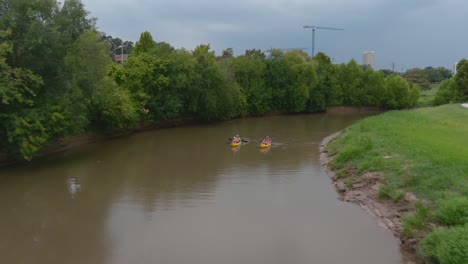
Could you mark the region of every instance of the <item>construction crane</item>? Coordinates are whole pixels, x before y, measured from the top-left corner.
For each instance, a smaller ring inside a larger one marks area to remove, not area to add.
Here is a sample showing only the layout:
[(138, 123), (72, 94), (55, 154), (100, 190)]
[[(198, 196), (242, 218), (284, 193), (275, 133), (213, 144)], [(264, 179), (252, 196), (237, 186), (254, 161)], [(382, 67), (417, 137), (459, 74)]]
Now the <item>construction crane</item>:
[(326, 27), (305, 25), (305, 26), (302, 27), (305, 29), (312, 29), (312, 45), (311, 58), (313, 58), (315, 54), (314, 52), (315, 46), (315, 31), (316, 29), (333, 30), (344, 31), (344, 29), (336, 28)]

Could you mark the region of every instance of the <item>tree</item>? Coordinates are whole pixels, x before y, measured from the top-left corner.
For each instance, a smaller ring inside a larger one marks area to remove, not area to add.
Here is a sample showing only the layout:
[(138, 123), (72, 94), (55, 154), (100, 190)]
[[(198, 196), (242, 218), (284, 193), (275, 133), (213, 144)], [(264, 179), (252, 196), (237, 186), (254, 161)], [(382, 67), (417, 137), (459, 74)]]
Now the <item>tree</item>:
[(385, 88), (383, 104), (386, 108), (393, 109), (400, 109), (405, 108), (410, 106), (412, 101), (410, 93), (410, 86), (406, 80), (399, 76), (389, 76), (385, 81)]
[(384, 73), (380, 71), (373, 71), (371, 68), (364, 71), (363, 80), (363, 87), (361, 97), (361, 106), (381, 106), (382, 102), (381, 97), (385, 90)]
[(152, 49), (156, 48), (156, 44), (150, 32), (146, 31), (142, 33), (141, 32), (140, 38), (136, 43), (134, 49), (133, 48), (133, 53), (134, 55), (138, 55), (143, 53), (147, 53), (151, 51)]
[(455, 76), (454, 77), (456, 85), (457, 90), (457, 101), (462, 102), (467, 102), (468, 100), (468, 60), (466, 59), (462, 59), (464, 60), (459, 61), (457, 65), (457, 72)]
[(305, 110), (308, 101), (310, 97), (311, 92), (317, 83), (317, 77), (315, 69), (315, 62), (307, 62), (305, 58), (300, 54), (293, 52), (286, 53), (284, 58), (288, 66), (288, 74), (289, 82), (286, 88), (287, 90), (285, 100), (287, 103), (287, 110), (290, 112), (300, 112)]
[(336, 76), (336, 70), (330, 58), (326, 54), (319, 52), (314, 56), (313, 60), (316, 64), (316, 71), (318, 80), (316, 85), (311, 91), (310, 98), (307, 107), (307, 111), (311, 112), (320, 111), (324, 111), (327, 106), (334, 105), (336, 104), (337, 91)]
[(454, 78), (450, 78), (445, 80), (440, 84), (439, 89), (436, 94), (433, 102), (434, 106), (451, 103), (457, 102), (457, 86), (456, 82)]
[(338, 66), (338, 90), (337, 94), (338, 100), (338, 104), (342, 105), (351, 106), (361, 106), (361, 96), (363, 95), (362, 86), (363, 69), (359, 66), (355, 60), (351, 60), (348, 64), (342, 64)]
[(135, 108), (141, 119), (146, 121), (153, 120), (159, 120), (157, 106), (154, 101), (152, 103), (153, 98), (160, 96), (169, 87), (168, 68), (170, 61), (166, 59), (160, 59), (147, 53), (143, 53), (136, 56), (131, 56), (122, 67), (111, 66), (111, 74), (115, 79), (117, 84), (130, 92), (133, 102), (135, 102)]
[(78, 38), (82, 34), (87, 31), (95, 29), (96, 18), (88, 18), (89, 12), (84, 9), (84, 4), (79, 0), (65, 0), (62, 7), (55, 17), (55, 22), (58, 26), (58, 30), (61, 34), (62, 38), (68, 38), (67, 42), (72, 42)]
[(405, 79), (412, 85), (413, 85), (417, 84), (421, 89), (426, 90), (430, 89), (430, 84), (428, 80), (429, 78), (427, 74), (424, 70), (417, 68), (407, 70), (402, 76)]
[(265, 78), (266, 86), (271, 92), (271, 104), (270, 106), (272, 110), (280, 110), (282, 111), (288, 109), (288, 104), (285, 99), (287, 93), (288, 77), (288, 65), (284, 57), (284, 53), (276, 49), (271, 51), (270, 55), (266, 61), (266, 71)]
[(223, 49), (222, 54), (220, 58), (222, 60), (229, 60), (233, 58), (234, 56), (234, 52), (232, 48), (228, 48), (224, 50)]
[(450, 70), (443, 67), (434, 68), (432, 67), (428, 67), (424, 68), (424, 70), (425, 74), (426, 73), (428, 77), (428, 81), (431, 83), (438, 83), (442, 82), (442, 81), (452, 77), (452, 73)]
[(265, 84), (265, 77), (266, 65), (265, 61), (260, 54), (249, 57), (245, 56), (240, 56), (232, 60), (232, 65), (234, 73), (234, 81), (238, 84), (245, 95), (247, 102), (248, 113), (256, 115), (264, 113), (269, 110), (270, 100), (271, 94), (268, 90)]
[[(12, 68), (7, 64), (5, 56), (12, 51), (11, 43), (7, 42), (0, 43), (0, 133), (1, 137), (0, 146), (0, 150), (9, 154), (20, 155), (24, 158), (29, 160), (49, 138), (45, 132), (39, 118), (29, 118), (30, 114), (35, 112), (30, 110), (34, 105), (36, 96), (43, 83), (42, 78), (34, 74), (29, 70), (20, 68)], [(4, 38), (12, 33), (9, 31), (4, 31), (0, 30), (0, 38)]]

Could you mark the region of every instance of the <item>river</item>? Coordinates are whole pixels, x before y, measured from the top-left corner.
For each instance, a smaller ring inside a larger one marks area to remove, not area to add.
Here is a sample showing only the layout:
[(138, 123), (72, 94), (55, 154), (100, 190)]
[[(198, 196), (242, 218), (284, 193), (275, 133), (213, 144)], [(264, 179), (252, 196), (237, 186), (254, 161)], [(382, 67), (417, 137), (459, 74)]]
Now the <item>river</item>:
[[(154, 130), (83, 146), (55, 155), (0, 170), (0, 263), (50, 263), (125, 264), (134, 263), (189, 264), (300, 264), (304, 263), (389, 264), (406, 263), (406, 258), (400, 250), (399, 241), (390, 232), (379, 227), (373, 218), (356, 205), (340, 201), (331, 182), (320, 165), (318, 147), (323, 138), (351, 124), (361, 117), (357, 115), (314, 114), (240, 119), (212, 124)], [(227, 139), (237, 133), (250, 141), (233, 150), (227, 143)], [(273, 140), (273, 147), (261, 151), (257, 144), (268, 134)]]

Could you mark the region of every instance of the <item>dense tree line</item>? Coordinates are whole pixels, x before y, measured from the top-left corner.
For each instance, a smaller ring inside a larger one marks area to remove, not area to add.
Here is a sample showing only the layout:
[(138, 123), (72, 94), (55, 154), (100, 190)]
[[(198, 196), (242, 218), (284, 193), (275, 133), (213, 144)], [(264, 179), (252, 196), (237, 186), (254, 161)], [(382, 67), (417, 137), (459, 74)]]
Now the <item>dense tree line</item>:
[(413, 68), (408, 70), (401, 76), (406, 79), (411, 85), (417, 85), (423, 90), (427, 90), (431, 89), (431, 84), (437, 84), (443, 81), (452, 77), (452, 72), (444, 67), (432, 68), (434, 67), (427, 67), (423, 69), (417, 68)]
[(226, 49), (219, 57), (206, 45), (200, 45), (192, 51), (176, 49), (166, 42), (156, 42), (149, 32), (144, 32), (135, 44), (128, 42), (129, 59), (121, 65), (114, 63), (111, 55), (117, 45), (126, 44), (122, 39), (109, 37), (96, 31), (95, 19), (89, 17), (80, 0), (66, 0), (61, 4), (55, 0), (0, 0), (0, 152), (9, 156), (30, 159), (45, 146), (53, 141), (89, 131), (112, 131), (141, 125), (172, 121), (186, 118), (203, 121), (222, 120), (245, 115), (260, 115), (273, 111), (292, 113), (324, 111), (328, 106), (375, 106), (390, 109), (399, 109), (415, 106), (420, 91), (417, 86), (411, 86), (400, 76), (385, 77), (383, 73), (362, 67), (353, 60), (346, 64), (334, 65), (328, 56), (320, 52), (312, 59), (302, 51), (281, 52), (275, 49), (268, 54), (256, 49), (246, 51), (244, 55), (234, 56), (233, 49)]

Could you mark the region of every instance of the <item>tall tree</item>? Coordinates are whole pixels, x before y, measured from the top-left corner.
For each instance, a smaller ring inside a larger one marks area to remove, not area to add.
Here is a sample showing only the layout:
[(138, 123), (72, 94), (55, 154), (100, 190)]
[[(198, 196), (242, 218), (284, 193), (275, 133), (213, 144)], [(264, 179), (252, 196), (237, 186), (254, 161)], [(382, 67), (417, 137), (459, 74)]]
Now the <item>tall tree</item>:
[(466, 59), (462, 59), (464, 60), (459, 61), (457, 65), (457, 72), (454, 78), (457, 86), (457, 100), (461, 102), (467, 102), (468, 100), (468, 60)]
[(151, 51), (152, 49), (156, 48), (156, 42), (154, 41), (152, 36), (150, 32), (146, 31), (142, 33), (141, 32), (140, 38), (136, 43), (133, 52), (134, 55), (138, 55), (143, 53), (147, 53)]
[(332, 105), (336, 104), (337, 89), (336, 70), (330, 58), (326, 54), (319, 52), (314, 56), (313, 60), (316, 64), (317, 79), (317, 84), (311, 91), (310, 98), (307, 107), (307, 111), (312, 112), (321, 111), (325, 111), (326, 107)]

